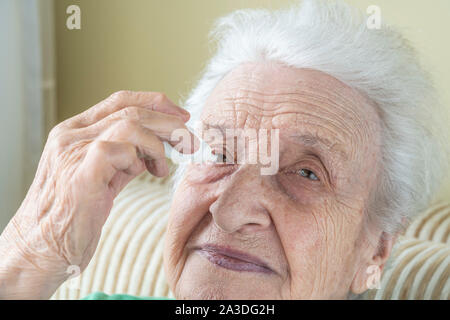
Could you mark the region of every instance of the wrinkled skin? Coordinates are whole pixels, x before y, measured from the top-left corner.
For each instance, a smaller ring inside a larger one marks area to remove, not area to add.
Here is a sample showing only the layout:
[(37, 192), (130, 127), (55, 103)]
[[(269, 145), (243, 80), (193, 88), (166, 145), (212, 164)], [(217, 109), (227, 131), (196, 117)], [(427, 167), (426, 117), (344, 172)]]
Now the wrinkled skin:
[[(372, 188), (376, 183), (380, 138), (379, 121), (373, 107), (360, 95), (332, 77), (317, 71), (295, 69), (273, 64), (249, 64), (238, 67), (221, 81), (208, 100), (202, 115), (203, 125), (236, 128), (281, 128), (280, 137), (280, 172), (271, 176), (261, 176), (257, 165), (244, 164), (192, 164), (174, 196), (166, 238), (164, 264), (168, 281), (177, 298), (345, 298), (349, 291), (357, 293), (366, 290), (367, 267), (375, 265), (382, 269), (391, 249), (394, 238), (384, 237), (382, 232), (366, 222), (363, 212)], [(69, 276), (68, 269), (75, 264), (82, 272), (93, 256), (104, 224), (110, 212), (114, 199), (127, 183), (145, 170), (157, 176), (166, 176), (168, 172), (162, 141), (168, 141), (182, 153), (196, 152), (195, 143), (170, 139), (176, 129), (185, 129), (189, 115), (160, 93), (121, 91), (84, 112), (59, 124), (51, 132), (43, 152), (35, 178), (21, 206), (0, 236), (0, 299), (47, 299)], [(196, 246), (205, 244), (223, 245), (260, 258), (271, 272), (236, 271), (222, 268), (199, 255)], [(297, 175), (300, 169), (310, 170), (319, 179)], [(324, 139), (324, 146), (311, 145), (319, 137)], [(311, 136), (306, 140), (297, 137), (307, 133)]]
[(83, 271), (93, 256), (104, 224), (110, 212), (114, 199), (127, 183), (145, 170), (157, 176), (168, 175), (168, 170), (162, 140), (181, 147), (177, 150), (188, 153), (195, 151), (189, 146), (180, 145), (178, 141), (170, 141), (171, 133), (177, 129), (186, 129), (184, 122), (189, 119), (189, 114), (160, 93), (120, 91), (85, 112), (61, 123), (52, 130), (43, 152), (35, 178), (21, 206), (5, 229), (0, 238), (0, 298), (32, 299), (49, 298), (62, 282), (66, 280), (73, 265)]
[[(318, 71), (290, 68), (276, 64), (244, 64), (234, 70), (221, 80), (205, 104), (201, 117), (204, 127), (280, 129), (280, 168), (277, 174), (270, 176), (261, 175), (258, 166), (253, 164), (229, 165), (190, 165), (173, 198), (164, 254), (165, 269), (170, 286), (177, 298), (200, 299), (345, 299), (349, 292), (360, 293), (367, 289), (368, 266), (376, 266), (381, 271), (392, 247), (393, 239), (367, 223), (364, 212), (371, 191), (376, 182), (380, 141), (379, 119), (374, 107), (360, 94), (334, 78)], [(271, 268), (270, 273), (229, 270), (209, 261), (196, 249), (206, 243), (234, 249), (260, 258)], [(311, 145), (311, 140), (294, 138), (305, 134), (325, 140), (323, 145)], [(297, 174), (303, 168), (314, 172), (318, 180)]]

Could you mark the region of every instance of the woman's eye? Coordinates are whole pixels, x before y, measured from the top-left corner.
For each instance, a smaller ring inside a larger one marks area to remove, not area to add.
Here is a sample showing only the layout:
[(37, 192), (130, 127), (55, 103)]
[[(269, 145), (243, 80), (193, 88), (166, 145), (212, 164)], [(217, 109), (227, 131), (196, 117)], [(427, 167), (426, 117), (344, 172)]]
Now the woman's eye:
[(319, 180), (315, 173), (307, 169), (300, 169), (299, 171), (298, 169), (298, 174), (302, 176), (303, 177), (307, 178), (311, 180), (317, 181)]

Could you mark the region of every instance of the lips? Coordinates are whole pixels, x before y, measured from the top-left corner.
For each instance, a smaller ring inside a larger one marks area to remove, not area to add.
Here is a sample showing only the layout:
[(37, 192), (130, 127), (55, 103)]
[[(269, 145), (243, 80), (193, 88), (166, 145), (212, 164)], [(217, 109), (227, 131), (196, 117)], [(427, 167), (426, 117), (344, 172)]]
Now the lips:
[(208, 244), (200, 247), (195, 248), (197, 252), (207, 259), (212, 263), (223, 268), (236, 271), (245, 272), (253, 272), (269, 274), (269, 273), (273, 273), (273, 270), (268, 267), (262, 260), (258, 258), (242, 252), (236, 250), (215, 245)]

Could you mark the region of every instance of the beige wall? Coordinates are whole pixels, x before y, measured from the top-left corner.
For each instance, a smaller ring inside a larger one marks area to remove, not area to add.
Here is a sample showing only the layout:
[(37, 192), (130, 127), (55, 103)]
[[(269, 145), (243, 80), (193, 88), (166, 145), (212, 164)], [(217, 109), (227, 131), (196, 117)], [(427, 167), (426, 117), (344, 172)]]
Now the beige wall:
[[(215, 18), (238, 8), (255, 7), (277, 8), (293, 2), (285, 0), (94, 0), (57, 0), (55, 4), (57, 57), (58, 99), (58, 117), (60, 121), (79, 113), (114, 91), (122, 89), (160, 91), (164, 92), (176, 102), (189, 92), (210, 54), (207, 44), (207, 34)], [(450, 27), (450, 0), (347, 0), (365, 11), (369, 5), (379, 5), (384, 18), (403, 29), (405, 34), (417, 48), (424, 63), (433, 75), (446, 105), (450, 106), (450, 93), (447, 88), (450, 83), (450, 43), (447, 38)], [(75, 31), (66, 30), (65, 23), (67, 6), (75, 3), (80, 6), (82, 14), (82, 29)], [(441, 195), (450, 195), (450, 182)], [(450, 118), (450, 108), (443, 111), (443, 116)]]

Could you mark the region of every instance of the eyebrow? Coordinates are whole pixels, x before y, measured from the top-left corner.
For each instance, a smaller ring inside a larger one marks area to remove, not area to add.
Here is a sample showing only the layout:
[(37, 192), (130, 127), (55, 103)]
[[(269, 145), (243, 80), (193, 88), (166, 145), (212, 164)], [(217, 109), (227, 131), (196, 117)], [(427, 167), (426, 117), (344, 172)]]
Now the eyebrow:
[[(346, 161), (349, 157), (344, 147), (341, 143), (336, 142), (332, 142), (328, 139), (320, 137), (320, 136), (309, 133), (295, 134), (293, 133), (288, 136), (293, 138), (303, 145), (312, 147), (321, 146), (320, 150), (321, 149), (325, 150), (330, 153), (330, 149), (334, 149), (331, 151), (338, 154), (342, 160)], [(218, 129), (224, 137), (226, 134), (225, 130), (229, 128), (220, 125), (214, 125), (206, 123), (203, 123), (207, 129), (213, 128), (214, 129)]]
[(293, 138), (302, 144), (307, 146), (314, 147), (319, 146), (329, 152), (332, 148), (332, 152), (338, 154), (342, 160), (347, 160), (348, 156), (343, 145), (337, 142), (333, 142), (328, 139), (322, 138), (316, 135), (308, 134), (290, 134), (289, 137)]

